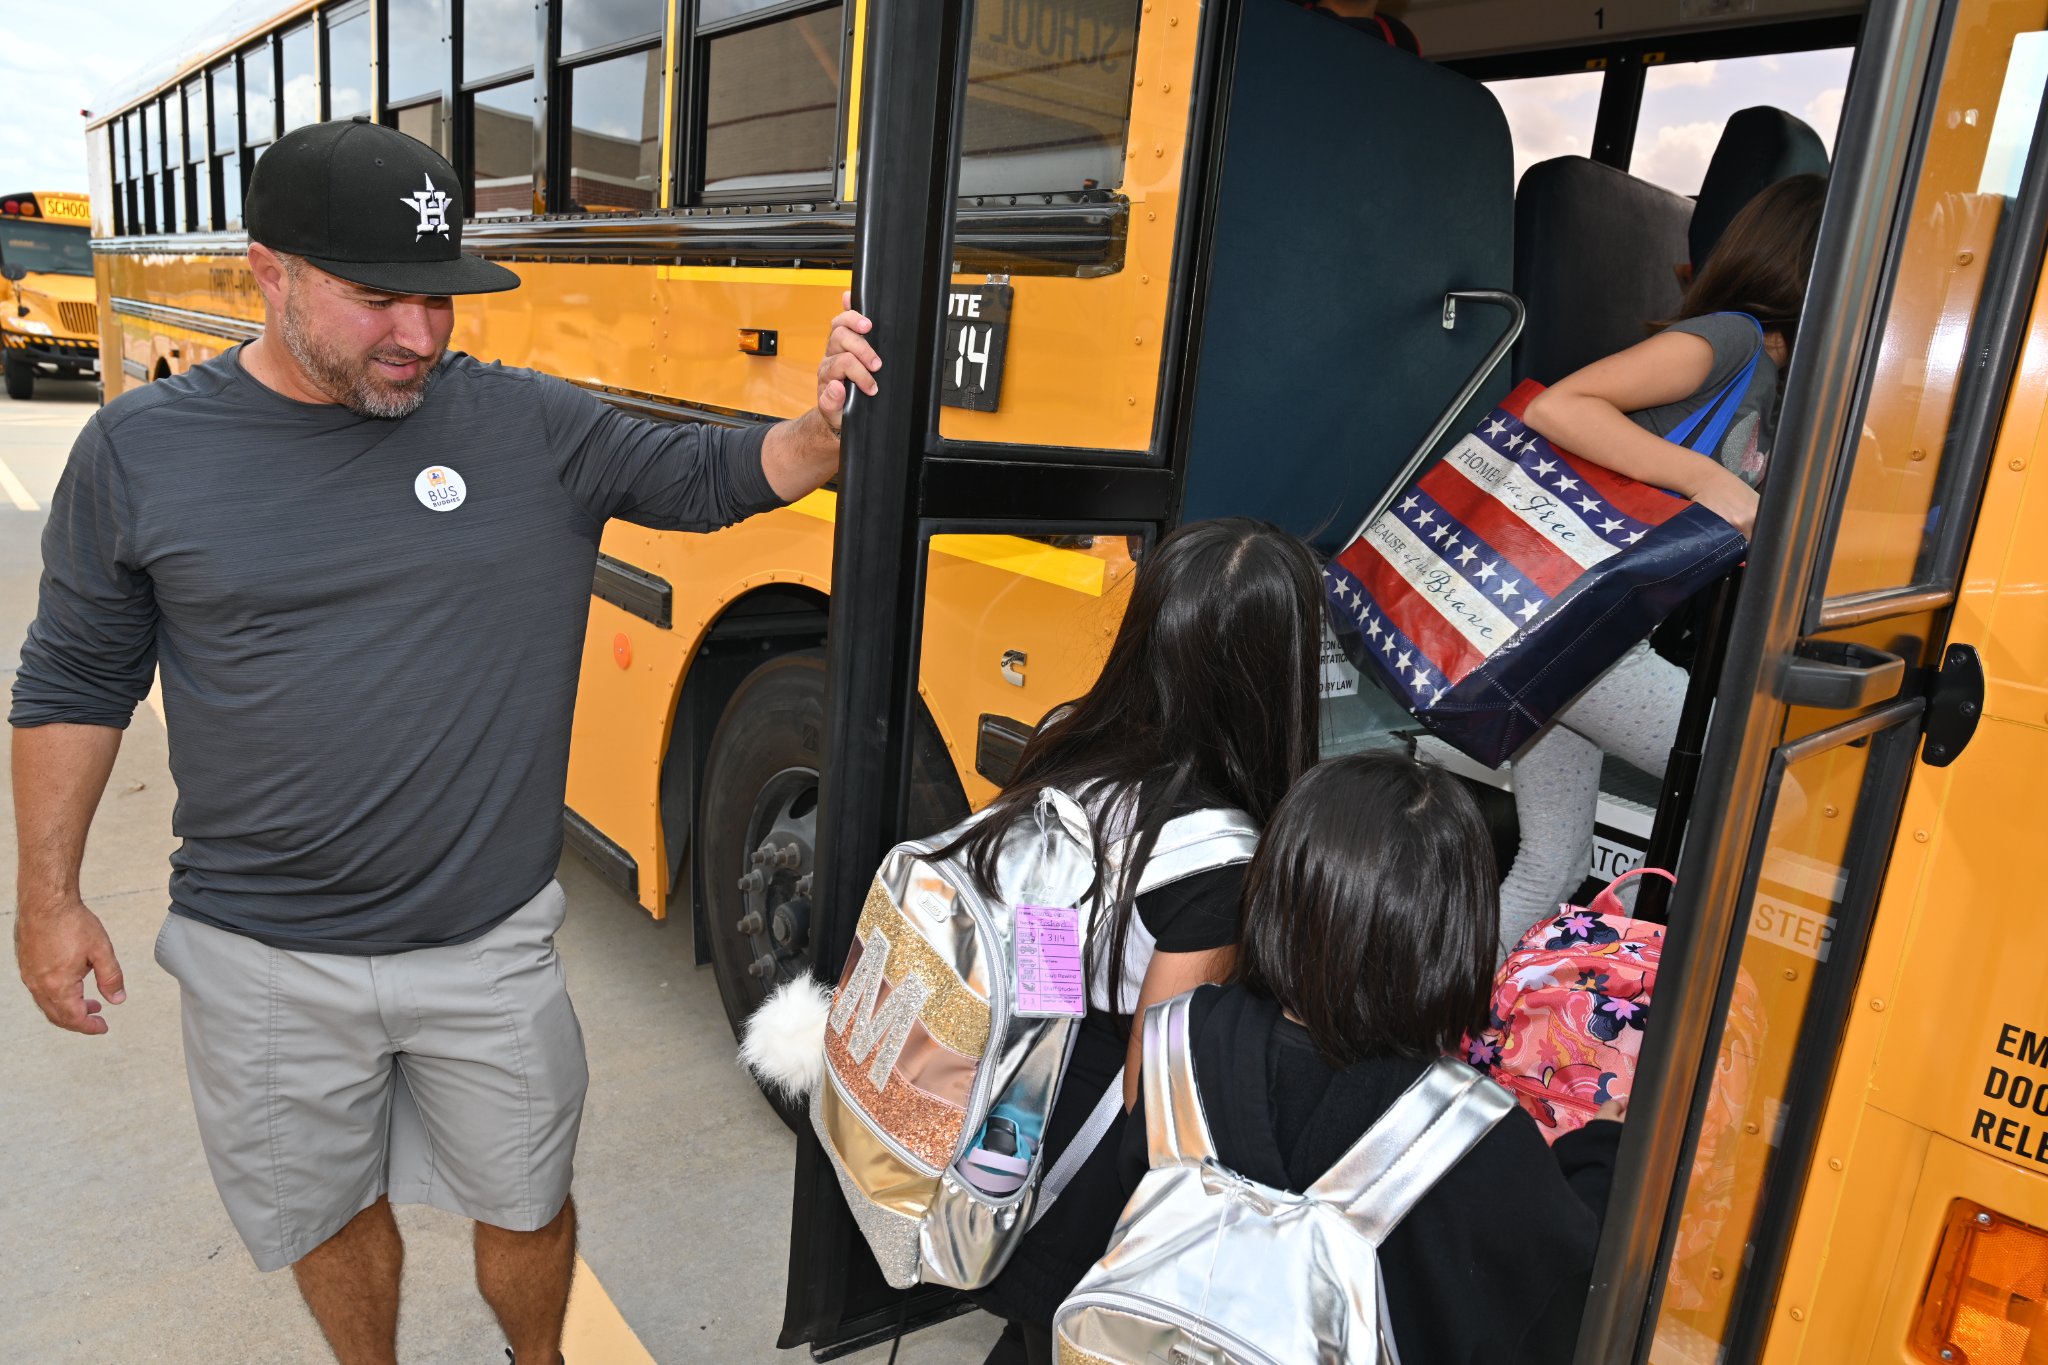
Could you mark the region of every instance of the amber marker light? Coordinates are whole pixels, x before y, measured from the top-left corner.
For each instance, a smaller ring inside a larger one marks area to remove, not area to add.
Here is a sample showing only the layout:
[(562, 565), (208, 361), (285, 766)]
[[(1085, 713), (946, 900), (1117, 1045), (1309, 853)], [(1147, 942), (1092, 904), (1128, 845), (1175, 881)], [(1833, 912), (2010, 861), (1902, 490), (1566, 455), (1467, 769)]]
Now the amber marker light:
[(771, 329), (739, 329), (739, 351), (748, 355), (772, 357), (778, 354), (778, 332)]
[(2041, 1365), (2048, 1360), (2048, 1231), (2016, 1222), (1971, 1200), (1952, 1201), (1930, 1278), (1912, 1324), (1909, 1341), (1916, 1359), (1950, 1365)]

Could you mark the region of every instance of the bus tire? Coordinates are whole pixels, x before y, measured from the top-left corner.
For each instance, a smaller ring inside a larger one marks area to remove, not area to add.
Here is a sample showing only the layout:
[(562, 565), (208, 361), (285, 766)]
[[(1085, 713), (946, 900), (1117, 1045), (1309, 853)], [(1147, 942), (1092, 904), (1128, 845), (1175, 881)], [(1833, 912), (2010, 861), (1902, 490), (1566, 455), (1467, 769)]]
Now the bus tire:
[[(818, 766), (823, 758), (826, 676), (823, 652), (808, 649), (769, 659), (744, 678), (730, 699), (711, 737), (696, 805), (692, 863), (705, 916), (714, 974), (734, 1034), (776, 984), (812, 970), (810, 894), (814, 869)], [(965, 816), (966, 799), (937, 729), (920, 707), (914, 749), (910, 822), (912, 833), (932, 833)], [(777, 1111), (793, 1128), (804, 1121), (802, 1107), (776, 1103)]]
[(9, 400), (26, 401), (33, 398), (36, 376), (33, 368), (8, 357), (4, 363), (4, 387)]

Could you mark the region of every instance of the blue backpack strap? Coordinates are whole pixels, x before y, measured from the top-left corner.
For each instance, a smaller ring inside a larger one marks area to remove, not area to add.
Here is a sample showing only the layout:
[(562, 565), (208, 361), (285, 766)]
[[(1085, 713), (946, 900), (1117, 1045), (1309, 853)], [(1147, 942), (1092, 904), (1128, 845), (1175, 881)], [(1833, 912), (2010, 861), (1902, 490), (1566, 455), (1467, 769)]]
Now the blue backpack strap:
[(1673, 429), (1666, 439), (1710, 457), (1715, 456), (1754, 378), (1763, 349), (1763, 328), (1753, 316), (1742, 313), (1732, 313), (1748, 320), (1757, 331), (1757, 344), (1745, 366), (1720, 387), (1710, 399)]

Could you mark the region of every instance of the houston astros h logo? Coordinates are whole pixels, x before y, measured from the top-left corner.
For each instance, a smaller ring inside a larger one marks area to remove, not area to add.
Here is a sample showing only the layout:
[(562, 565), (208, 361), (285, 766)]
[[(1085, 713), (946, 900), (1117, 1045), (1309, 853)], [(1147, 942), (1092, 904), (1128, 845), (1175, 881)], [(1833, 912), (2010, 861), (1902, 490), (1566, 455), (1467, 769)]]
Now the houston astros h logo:
[(434, 188), (430, 176), (423, 174), (424, 188), (399, 200), (417, 211), (419, 222), (416, 228), (416, 239), (429, 233), (437, 233), (445, 237), (450, 233), (446, 216), (451, 196)]

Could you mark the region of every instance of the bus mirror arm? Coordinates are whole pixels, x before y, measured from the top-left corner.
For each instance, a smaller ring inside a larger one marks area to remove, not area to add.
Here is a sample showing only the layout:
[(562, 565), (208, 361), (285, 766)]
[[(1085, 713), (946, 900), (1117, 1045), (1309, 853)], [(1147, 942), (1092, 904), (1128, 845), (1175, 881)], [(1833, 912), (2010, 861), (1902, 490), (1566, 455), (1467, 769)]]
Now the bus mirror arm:
[(1502, 307), (1509, 313), (1508, 325), (1496, 343), (1448, 405), (1395, 478), (1391, 480), (1375, 505), (1344, 544), (1361, 537), (1372, 523), (1385, 513), (1403, 488), (1407, 488), (1443, 438), (1519, 339), (1526, 320), (1526, 307), (1516, 295), (1505, 290), (1477, 289), (1449, 291), (1444, 298), (1442, 324), (1445, 330), (1453, 330), (1457, 323), (1459, 301)]

